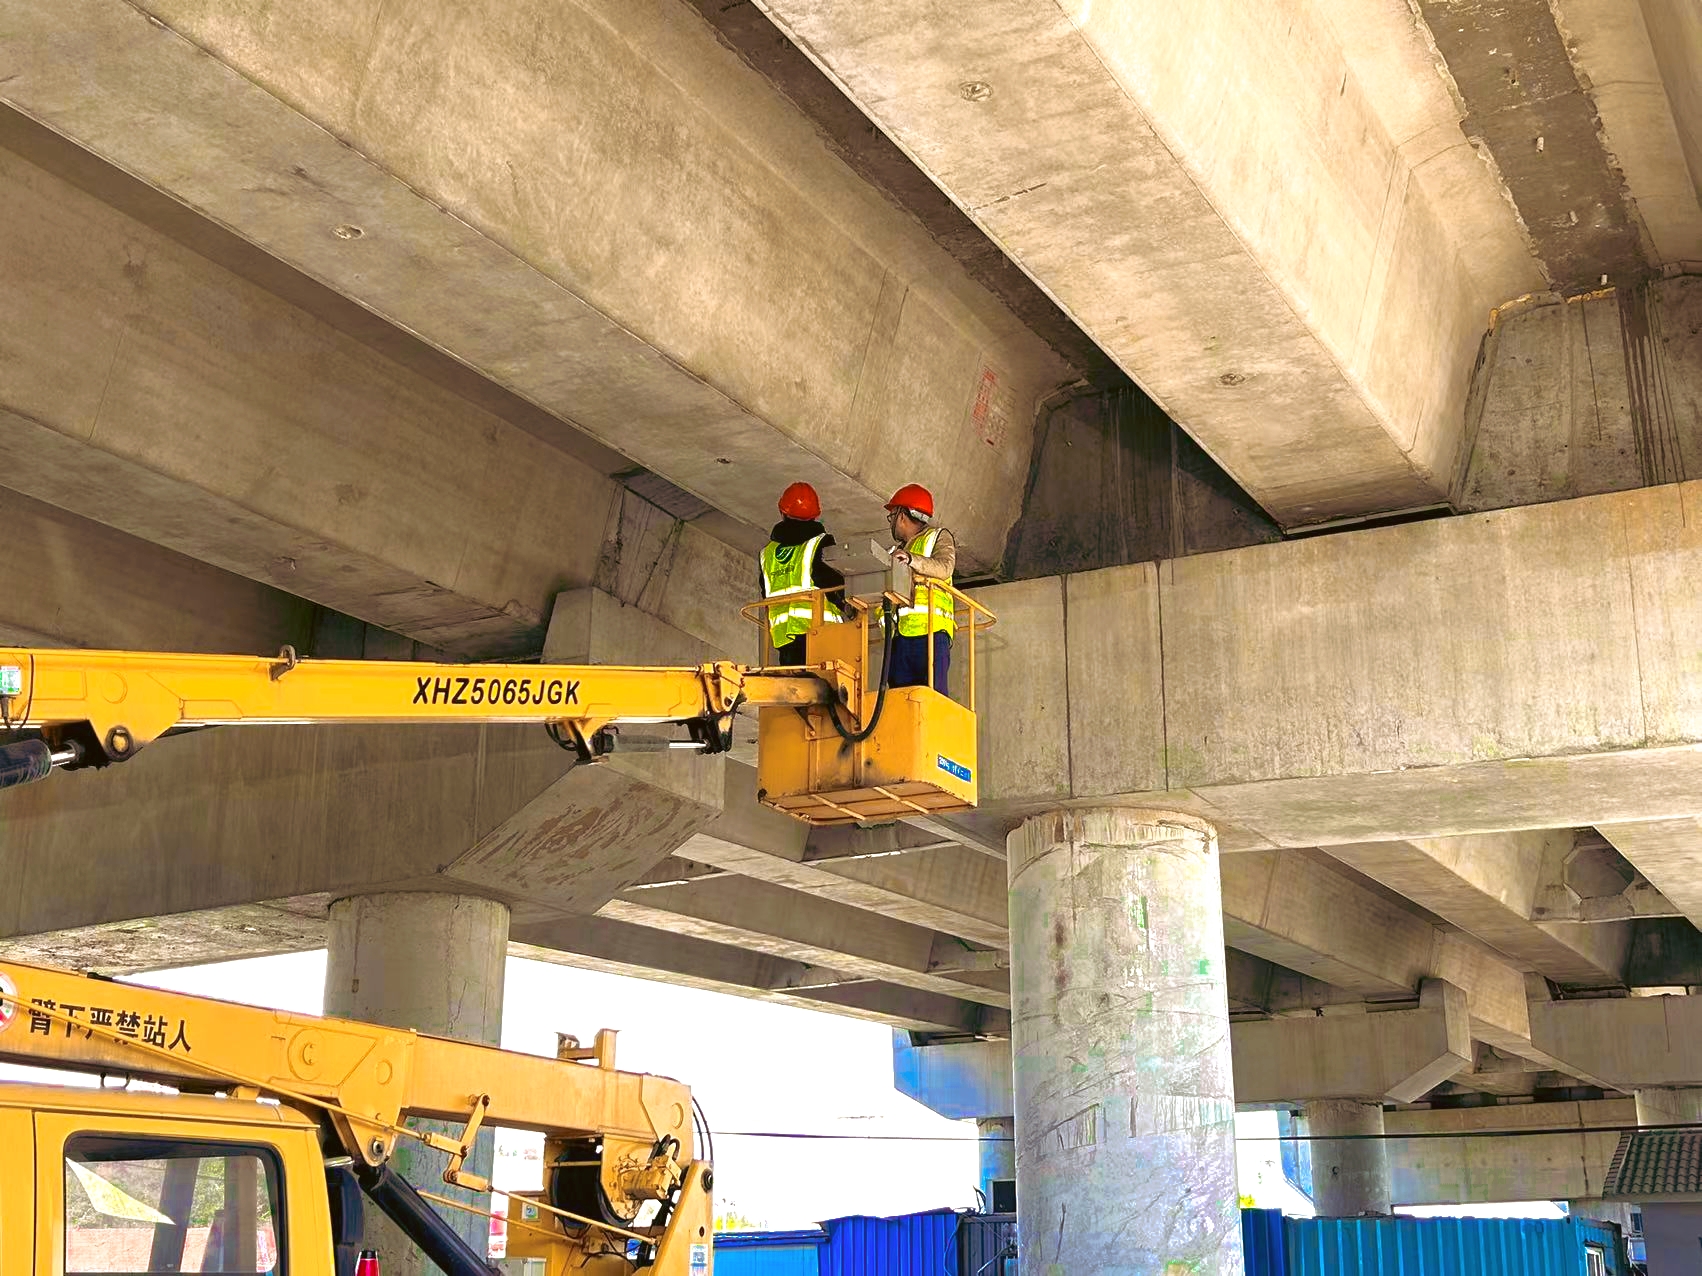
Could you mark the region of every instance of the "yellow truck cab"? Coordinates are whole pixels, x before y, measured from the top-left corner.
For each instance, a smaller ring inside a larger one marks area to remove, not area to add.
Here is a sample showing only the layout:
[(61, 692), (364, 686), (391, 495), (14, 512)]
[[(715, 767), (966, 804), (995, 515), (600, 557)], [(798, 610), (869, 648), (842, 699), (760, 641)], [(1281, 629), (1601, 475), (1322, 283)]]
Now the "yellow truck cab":
[[(447, 1156), (443, 1183), (482, 1195), (493, 1186), (465, 1165), (485, 1124), (543, 1134), (545, 1179), (540, 1191), (507, 1193), (509, 1255), (540, 1263), (543, 1276), (712, 1276), (713, 1170), (694, 1154), (702, 1128), (689, 1088), (669, 1078), (617, 1070), (614, 1032), (600, 1032), (590, 1048), (566, 1037), (552, 1059), (353, 1021), (254, 1008), (0, 960), (0, 1060), (101, 1077), (101, 1088), (0, 1082), (0, 1273), (45, 1276), (139, 1276), (156, 1273), (271, 1273), (275, 1276), (355, 1276), (365, 1218), (382, 1213), (447, 1276), (490, 1276), (490, 1268), (438, 1210), (470, 1207), (404, 1178), (391, 1164), (399, 1143), (419, 1142)], [(125, 1079), (150, 1085), (112, 1088)]]
[(209, 1097), (62, 1086), (0, 1083), (0, 1147), (6, 1148), (7, 1170), (0, 1188), (0, 1272), (44, 1276), (122, 1273), (291, 1273), (331, 1276), (334, 1230), (318, 1122), (284, 1104), (234, 1097)]

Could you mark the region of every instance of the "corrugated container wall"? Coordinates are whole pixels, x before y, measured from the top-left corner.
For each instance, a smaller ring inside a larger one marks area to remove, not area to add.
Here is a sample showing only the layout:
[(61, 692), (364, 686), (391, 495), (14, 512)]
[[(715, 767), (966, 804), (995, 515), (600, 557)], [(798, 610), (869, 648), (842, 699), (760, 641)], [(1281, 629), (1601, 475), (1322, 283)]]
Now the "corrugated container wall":
[(715, 1237), (713, 1265), (716, 1276), (819, 1276), (821, 1268), (819, 1256), (827, 1240), (822, 1232), (807, 1233), (772, 1233), (722, 1234)]
[(1246, 1276), (1286, 1276), (1285, 1219), (1280, 1209), (1242, 1209), (1241, 1218)]
[(1572, 1219), (1392, 1218), (1363, 1219), (1284, 1219), (1286, 1270), (1258, 1269), (1249, 1261), (1248, 1276), (1461, 1276), (1588, 1276), (1586, 1248), (1593, 1245), (1602, 1248), (1602, 1270), (1610, 1276), (1628, 1276), (1621, 1264), (1617, 1230)]
[(820, 1250), (820, 1276), (958, 1276), (957, 1240), (959, 1213), (951, 1209), (891, 1218), (851, 1217), (826, 1221), (823, 1225), (829, 1240)]

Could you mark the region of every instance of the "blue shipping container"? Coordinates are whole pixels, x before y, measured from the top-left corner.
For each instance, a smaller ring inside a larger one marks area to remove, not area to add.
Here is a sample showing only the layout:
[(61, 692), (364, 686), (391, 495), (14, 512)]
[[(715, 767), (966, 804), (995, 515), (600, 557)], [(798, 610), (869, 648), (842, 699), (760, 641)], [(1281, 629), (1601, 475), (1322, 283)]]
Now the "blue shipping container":
[(826, 1221), (823, 1226), (830, 1239), (820, 1252), (820, 1276), (958, 1276), (957, 1235), (960, 1212), (947, 1209), (890, 1218), (854, 1216)]
[[(1613, 1226), (1579, 1218), (1543, 1219), (1422, 1218), (1312, 1219), (1287, 1218), (1276, 1210), (1245, 1210), (1241, 1217), (1246, 1276), (1598, 1276), (1630, 1276), (1620, 1232)], [(977, 1229), (996, 1221), (1008, 1230), (1011, 1222), (942, 1210), (893, 1218), (848, 1217), (826, 1221), (820, 1231), (731, 1234), (716, 1237), (715, 1270), (719, 1276), (963, 1276), (963, 1251), (977, 1249)], [(973, 1267), (993, 1276), (1005, 1265), (977, 1253)], [(1591, 1250), (1600, 1256), (1599, 1268), (1591, 1263)]]
[(721, 1233), (714, 1238), (714, 1270), (717, 1276), (819, 1276), (820, 1266), (819, 1253), (828, 1240), (825, 1231), (813, 1230), (781, 1232)]
[(1249, 1276), (1470, 1276), (1591, 1276), (1586, 1250), (1598, 1248), (1605, 1276), (1629, 1276), (1622, 1263), (1617, 1229), (1578, 1219), (1417, 1218), (1398, 1216), (1366, 1219), (1283, 1219), (1286, 1264), (1280, 1269), (1259, 1269), (1248, 1263)]

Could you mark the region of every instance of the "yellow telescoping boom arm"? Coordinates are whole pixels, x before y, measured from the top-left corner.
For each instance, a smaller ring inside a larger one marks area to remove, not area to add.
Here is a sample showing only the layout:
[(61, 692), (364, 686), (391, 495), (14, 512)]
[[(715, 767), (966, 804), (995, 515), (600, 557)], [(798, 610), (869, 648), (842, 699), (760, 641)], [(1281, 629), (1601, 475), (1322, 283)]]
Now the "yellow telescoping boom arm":
[[(591, 762), (617, 748), (728, 750), (740, 710), (758, 711), (758, 801), (812, 824), (868, 823), (962, 811), (977, 805), (975, 693), (976, 635), (994, 620), (984, 607), (947, 585), (936, 589), (957, 608), (966, 675), (958, 698), (925, 687), (888, 687), (889, 658), (874, 678), (871, 645), (883, 632), (875, 608), (892, 611), (892, 590), (848, 599), (843, 620), (830, 620), (822, 591), (810, 593), (809, 666), (763, 667), (722, 661), (687, 667), (524, 664), (478, 664), (299, 659), (288, 647), (276, 658), (63, 649), (0, 648), (0, 789), (45, 778), (55, 768), (99, 767), (129, 759), (143, 746), (173, 732), (213, 726), (348, 723), (538, 723), (581, 761)], [(743, 609), (762, 627), (767, 652), (767, 602)]]
[(299, 660), (289, 648), (274, 660), (237, 656), (0, 648), (0, 728), (36, 732), (36, 738), (0, 745), (0, 788), (43, 778), (54, 766), (96, 766), (126, 760), (142, 746), (174, 730), (219, 725), (330, 723), (543, 723), (559, 742), (588, 762), (615, 746), (620, 724), (683, 725), (689, 736), (674, 745), (717, 752), (730, 746), (733, 717), (742, 706), (810, 706), (829, 702), (838, 672), (766, 671), (724, 661), (693, 667), (639, 667), (514, 664), (459, 665), (361, 660)]
[[(479, 1192), (490, 1185), (462, 1168), (480, 1126), (497, 1125), (545, 1134), (545, 1190), (526, 1194), (509, 1215), (513, 1249), (545, 1259), (548, 1273), (634, 1271), (623, 1256), (635, 1241), (654, 1276), (686, 1276), (701, 1269), (712, 1223), (712, 1172), (695, 1147), (692, 1098), (688, 1086), (666, 1078), (614, 1070), (614, 1033), (600, 1031), (593, 1049), (579, 1049), (571, 1037), (554, 1060), (354, 1021), (267, 1010), (18, 963), (0, 962), (0, 1060), (129, 1075), (191, 1090), (275, 1099), (319, 1118), (329, 1137), (350, 1159), (368, 1194), (388, 1212), (396, 1196), (419, 1201), (387, 1166), (401, 1139), (419, 1139), (450, 1155), (445, 1181)], [(461, 1123), (458, 1135), (431, 1134), (403, 1128), (405, 1116)], [(658, 1201), (657, 1220), (640, 1223), (642, 1206)]]

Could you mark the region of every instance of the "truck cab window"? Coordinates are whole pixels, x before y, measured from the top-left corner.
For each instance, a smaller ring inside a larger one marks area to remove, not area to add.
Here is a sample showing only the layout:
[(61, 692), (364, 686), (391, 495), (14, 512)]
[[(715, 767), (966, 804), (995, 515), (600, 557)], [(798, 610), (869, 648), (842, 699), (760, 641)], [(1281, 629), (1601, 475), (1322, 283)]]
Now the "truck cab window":
[(270, 1149), (241, 1145), (90, 1135), (69, 1139), (65, 1152), (64, 1187), (65, 1268), (66, 1276), (140, 1276), (158, 1273), (197, 1273), (230, 1276), (285, 1272), (277, 1158)]

